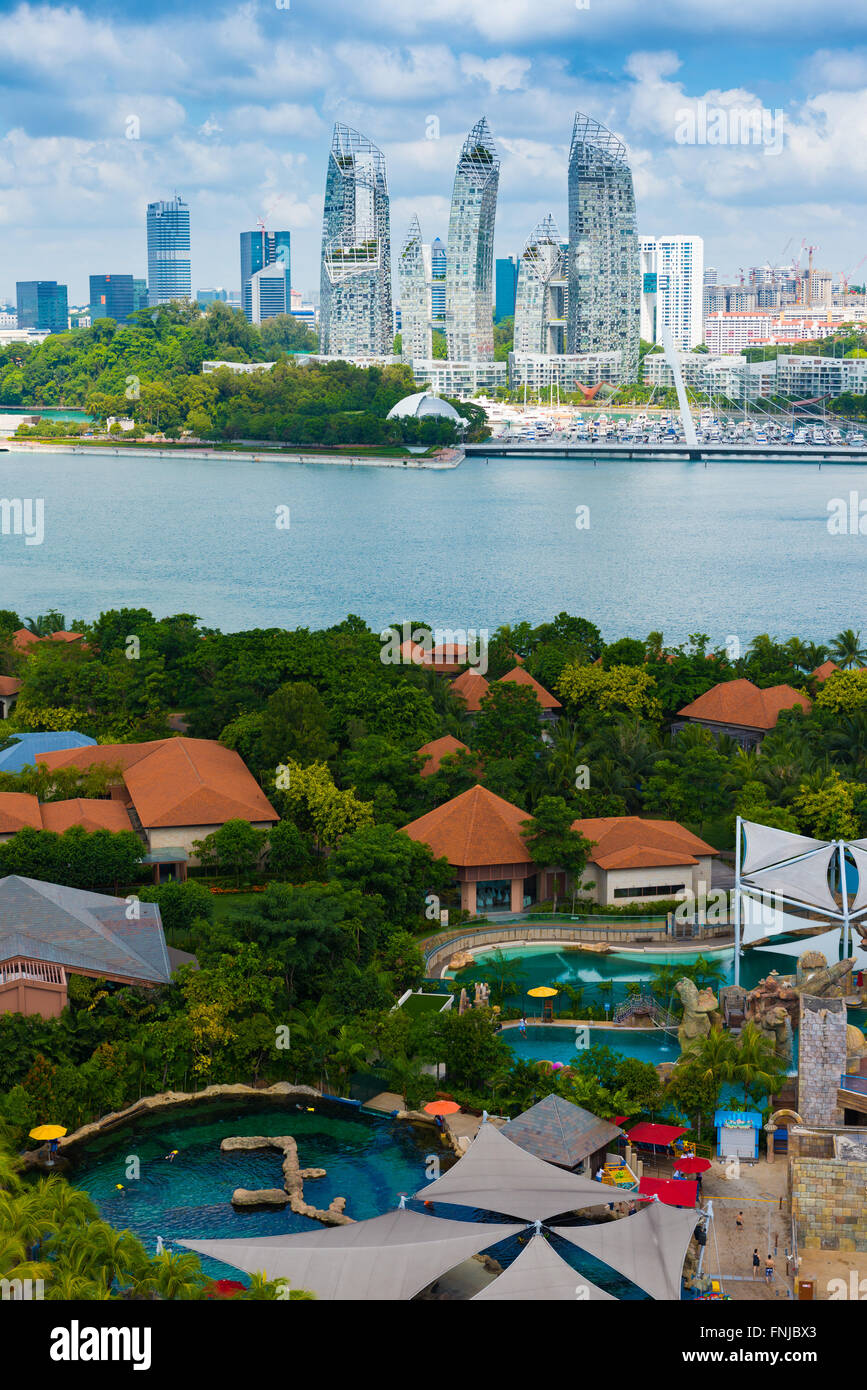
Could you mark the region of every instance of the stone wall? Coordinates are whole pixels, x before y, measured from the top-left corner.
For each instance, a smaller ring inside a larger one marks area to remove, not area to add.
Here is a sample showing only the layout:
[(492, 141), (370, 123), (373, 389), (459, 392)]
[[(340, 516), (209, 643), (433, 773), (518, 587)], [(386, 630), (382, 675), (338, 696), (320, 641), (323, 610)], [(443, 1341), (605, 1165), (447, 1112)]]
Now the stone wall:
[(847, 1051), (847, 1011), (841, 999), (801, 995), (799, 1057), (799, 1096), (797, 1109), (807, 1126), (828, 1127), (842, 1125), (844, 1116), (837, 1103), (840, 1076), (846, 1071)]
[(799, 1250), (818, 1249), (848, 1252), (867, 1251), (867, 1226), (864, 1222), (864, 1193), (867, 1186), (867, 1163), (836, 1159), (797, 1158), (792, 1160), (790, 1169), (792, 1212)]
[(834, 1158), (834, 1132), (830, 1130), (809, 1130), (798, 1127), (790, 1127), (788, 1133), (788, 1157), (795, 1158), (830, 1159)]

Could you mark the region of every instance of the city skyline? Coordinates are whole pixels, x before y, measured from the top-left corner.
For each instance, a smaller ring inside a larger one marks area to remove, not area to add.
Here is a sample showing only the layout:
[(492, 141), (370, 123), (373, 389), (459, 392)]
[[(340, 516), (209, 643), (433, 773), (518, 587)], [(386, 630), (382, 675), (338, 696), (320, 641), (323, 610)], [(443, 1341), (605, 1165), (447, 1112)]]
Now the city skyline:
[[(781, 260), (787, 242), (818, 244), (822, 264), (836, 274), (858, 265), (863, 193), (867, 16), (843, 15), (831, 44), (808, 4), (713, 7), (695, 0), (650, 16), (634, 0), (612, 0), (585, 10), (556, 2), (532, 20), (509, 5), (492, 14), (472, 3), (459, 30), (443, 24), (442, 11), (415, 14), (384, 0), (360, 13), (339, 2), (335, 8), (338, 42), (324, 51), (313, 8), (295, 0), (291, 9), (229, 4), (211, 12), (190, 4), (180, 16), (158, 5), (116, 16), (93, 6), (28, 8), (0, 2), (0, 42), (16, 80), (0, 99), (0, 292), (11, 299), (16, 279), (55, 279), (67, 283), (72, 303), (85, 302), (89, 275), (106, 263), (140, 278), (146, 269), (141, 225), (146, 203), (180, 188), (193, 211), (193, 284), (235, 284), (238, 232), (260, 218), (293, 231), (294, 281), (306, 294), (318, 281), (319, 228), (328, 134), (336, 118), (370, 133), (388, 159), (396, 229), (417, 212), (428, 236), (446, 233), (449, 178), (472, 112), (485, 110), (502, 160), (495, 255), (518, 254), (529, 230), (547, 209), (564, 228), (568, 126), (576, 107), (589, 111), (627, 144), (644, 235), (661, 228), (704, 237), (708, 261), (733, 276), (739, 265)], [(785, 116), (782, 145), (692, 146), (677, 141), (678, 113), (739, 102)], [(740, 42), (726, 48), (708, 40), (720, 29)], [(99, 93), (81, 76), (98, 63)]]

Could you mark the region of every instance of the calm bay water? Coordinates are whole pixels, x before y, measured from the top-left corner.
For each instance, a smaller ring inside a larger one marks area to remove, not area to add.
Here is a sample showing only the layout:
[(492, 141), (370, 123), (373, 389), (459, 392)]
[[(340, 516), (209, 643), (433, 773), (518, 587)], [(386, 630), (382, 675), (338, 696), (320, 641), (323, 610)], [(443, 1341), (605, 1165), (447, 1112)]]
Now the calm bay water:
[[(45, 499), (45, 543), (27, 547), (22, 536), (0, 535), (1, 605), (30, 616), (56, 606), (69, 617), (91, 618), (107, 608), (144, 605), (159, 615), (187, 611), (224, 630), (271, 626), (328, 626), (354, 611), (376, 628), (392, 620), (425, 619), (437, 627), (495, 627), (503, 621), (541, 621), (563, 610), (593, 619), (608, 640), (661, 629), (670, 643), (701, 629), (718, 645), (734, 633), (745, 643), (758, 632), (823, 640), (843, 628), (865, 626), (867, 536), (828, 534), (828, 500), (867, 494), (867, 467), (849, 465), (636, 463), (533, 459), (470, 461), (449, 472), (238, 461), (0, 452), (0, 496)], [(576, 507), (589, 506), (590, 529), (576, 530)], [(290, 529), (277, 529), (275, 509), (290, 507)]]

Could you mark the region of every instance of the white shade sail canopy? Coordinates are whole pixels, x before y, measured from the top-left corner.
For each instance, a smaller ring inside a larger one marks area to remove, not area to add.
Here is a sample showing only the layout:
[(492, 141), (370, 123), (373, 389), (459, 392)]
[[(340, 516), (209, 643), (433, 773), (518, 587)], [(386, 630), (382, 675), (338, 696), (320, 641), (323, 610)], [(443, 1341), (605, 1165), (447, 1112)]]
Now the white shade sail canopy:
[[(853, 900), (852, 896), (853, 886), (851, 878), (847, 878), (847, 891), (850, 898), (850, 912), (857, 914), (867, 908), (867, 840), (858, 840), (849, 843), (848, 848), (854, 860), (858, 875), (858, 883)], [(847, 866), (850, 876), (852, 867)]]
[(743, 876), (751, 875), (755, 872), (803, 854), (826, 846), (828, 842), (796, 834), (757, 823), (742, 821), (745, 840), (745, 846), (741, 872)]
[(777, 893), (835, 915), (840, 916), (840, 907), (831, 893), (828, 876), (831, 860), (838, 855), (837, 845), (826, 845), (802, 860), (785, 865), (762, 869), (742, 876), (742, 881), (747, 878), (750, 885), (768, 893)]
[(397, 1209), (381, 1216), (333, 1228), (283, 1236), (178, 1242), (186, 1247), (250, 1273), (264, 1271), (269, 1279), (286, 1278), (292, 1288), (312, 1292), (322, 1300), (408, 1300), (466, 1259), (521, 1231), (523, 1226), (445, 1220), (408, 1209)]
[(679, 1301), (681, 1297), (681, 1271), (698, 1218), (696, 1212), (672, 1207), (653, 1200), (644, 1211), (599, 1225), (556, 1229), (558, 1235), (607, 1264), (657, 1300)]
[(793, 962), (809, 951), (821, 951), (830, 965), (836, 964), (840, 958), (841, 926), (831, 930), (815, 936), (807, 937), (790, 942), (761, 948), (764, 953), (790, 957)]
[(562, 1259), (543, 1235), (534, 1235), (514, 1262), (479, 1293), (475, 1295), (473, 1301), (602, 1301), (617, 1301), (614, 1297), (590, 1282)]
[(465, 1155), (446, 1173), (414, 1194), (417, 1200), (440, 1201), (501, 1213), (528, 1221), (545, 1220), (560, 1213), (608, 1204), (614, 1195), (613, 1190), (587, 1178), (580, 1177), (536, 1157), (507, 1138), (492, 1123), (483, 1123)]

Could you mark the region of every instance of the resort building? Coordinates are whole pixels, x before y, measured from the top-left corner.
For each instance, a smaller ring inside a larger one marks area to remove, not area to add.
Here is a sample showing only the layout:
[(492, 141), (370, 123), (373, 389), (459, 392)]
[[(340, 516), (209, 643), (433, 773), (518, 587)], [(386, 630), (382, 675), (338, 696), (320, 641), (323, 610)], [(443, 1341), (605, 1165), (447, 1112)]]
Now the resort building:
[(0, 772), (19, 773), (26, 767), (32, 767), (43, 761), (46, 755), (60, 751), (95, 746), (95, 740), (76, 731), (46, 731), (31, 733), (17, 733), (13, 735), (14, 742), (0, 752)]
[(563, 353), (565, 343), (568, 257), (567, 250), (553, 216), (549, 214), (535, 228), (525, 245), (519, 262), (514, 317), (513, 343), (515, 353), (552, 355)]
[(417, 756), (426, 760), (420, 772), (421, 777), (426, 778), (435, 774), (440, 768), (443, 758), (456, 755), (461, 752), (470, 752), (468, 746), (451, 735), (446, 735), (423, 745), (417, 752)]
[(483, 116), (470, 131), (461, 150), (454, 181), (449, 225), (445, 288), (446, 334), (449, 360), (456, 363), (493, 362), (493, 260), (494, 230), (500, 163), (487, 121)]
[(712, 861), (719, 852), (675, 821), (626, 816), (579, 819), (571, 827), (594, 845), (581, 877), (582, 884), (590, 884), (595, 903), (617, 905), (649, 899), (671, 899), (687, 890), (698, 896), (710, 886)]
[(67, 975), (71, 973), (128, 985), (151, 986), (168, 983), (179, 958), (173, 962), (165, 939), (158, 905), (139, 902), (139, 918), (128, 919), (128, 900), (11, 875), (0, 879), (0, 1012), (58, 1018), (67, 1003)]
[(120, 801), (92, 798), (75, 798), (70, 800), (40, 803), (35, 795), (22, 793), (0, 792), (0, 842), (7, 840), (21, 829), (28, 828), (62, 833), (74, 826), (79, 826), (87, 831), (106, 830), (114, 832), (133, 830), (127, 810)]
[(552, 695), (520, 665), (517, 666), (500, 678), (498, 683), (511, 683), (531, 689), (535, 694), (540, 707), (542, 718), (549, 722), (556, 722), (562, 707), (561, 702)]
[(418, 216), (413, 217), (398, 258), (398, 276), (401, 317), (402, 361), (410, 363), (416, 358), (427, 360), (432, 359), (433, 288), (431, 247), (423, 241)]
[(111, 796), (126, 808), (132, 826), (145, 842), (148, 851), (142, 861), (160, 867), (160, 879), (178, 874), (184, 878), (187, 863), (195, 863), (194, 841), (201, 840), (231, 819), (244, 819), (258, 829), (271, 829), (280, 819), (237, 753), (212, 740), (179, 737), (138, 744), (100, 745), (46, 754), (38, 760), (52, 770), (66, 766), (83, 770), (98, 765), (120, 768), (119, 781), (111, 790)]
[(477, 713), (481, 707), (481, 703), (490, 688), (490, 684), (485, 677), (478, 672), (468, 668), (456, 679), (451, 684), (451, 692), (464, 701), (467, 711), (471, 713)]
[(148, 296), (150, 306), (191, 298), (191, 251), (190, 208), (177, 194), (172, 200), (152, 202), (147, 207)]
[(62, 630), (40, 636), (23, 627), (12, 634), (12, 645), (18, 652), (25, 652), (37, 643), (46, 641), (72, 643), (80, 643), (83, 650), (88, 647), (81, 633)]
[(813, 704), (808, 696), (785, 683), (762, 690), (745, 678), (718, 684), (678, 711), (678, 717), (672, 724), (672, 733), (689, 724), (700, 724), (715, 735), (726, 734), (747, 750), (758, 748), (766, 734), (775, 727), (782, 711), (798, 707), (808, 714)]
[(621, 351), (623, 357), (623, 380), (636, 381), (639, 360), (640, 292), (639, 252), (633, 184), (624, 144), (602, 125), (580, 112), (575, 115), (570, 152), (568, 180), (569, 218), (568, 314), (567, 351), (573, 353)]
[(321, 257), (320, 342), (322, 353), (329, 357), (366, 357), (391, 354), (393, 335), (389, 201), (384, 154), (367, 137), (342, 123), (335, 123), (326, 179)]
[(7, 720), (17, 702), (18, 695), (22, 687), (22, 681), (18, 678), (6, 676), (0, 676), (0, 718)]
[(537, 1158), (571, 1171), (581, 1171), (592, 1177), (607, 1158), (607, 1153), (625, 1133), (619, 1126), (600, 1118), (558, 1095), (552, 1093), (509, 1122), (500, 1130), (504, 1136)]
[(435, 857), (444, 857), (455, 871), (461, 894), (461, 909), (471, 913), (493, 910), (520, 912), (537, 899), (537, 866), (531, 861), (523, 836), (522, 826), (529, 814), (479, 784), (402, 828), (411, 839), (428, 845)]

